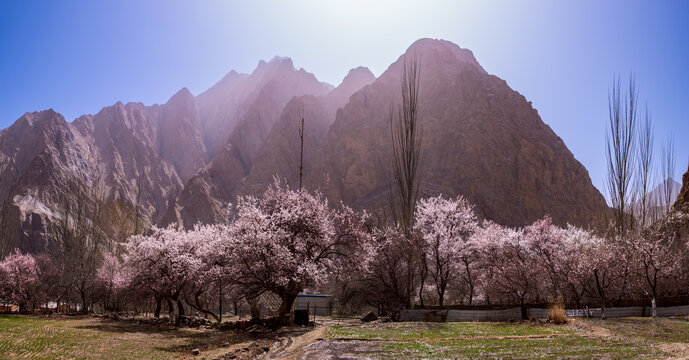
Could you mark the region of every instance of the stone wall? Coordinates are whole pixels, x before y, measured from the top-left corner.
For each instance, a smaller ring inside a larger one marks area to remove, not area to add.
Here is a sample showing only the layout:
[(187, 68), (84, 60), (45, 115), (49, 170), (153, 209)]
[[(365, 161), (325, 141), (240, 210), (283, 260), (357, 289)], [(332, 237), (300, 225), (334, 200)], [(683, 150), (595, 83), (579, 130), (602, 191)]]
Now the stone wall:
[[(522, 319), (521, 312), (519, 307), (502, 310), (434, 310), (426, 309), (404, 310), (400, 313), (400, 321), (421, 322), (488, 322), (492, 321), (496, 322)], [(609, 318), (651, 316), (651, 308), (638, 306), (636, 307), (612, 307), (606, 308), (606, 316)], [(689, 315), (689, 305), (683, 305), (685, 306), (657, 307), (657, 316), (661, 317), (680, 316)], [(601, 308), (590, 308), (588, 309), (565, 309), (565, 313), (567, 317), (582, 317), (601, 318)], [(529, 308), (527, 311), (527, 316), (539, 319), (546, 319), (549, 309), (543, 308)]]

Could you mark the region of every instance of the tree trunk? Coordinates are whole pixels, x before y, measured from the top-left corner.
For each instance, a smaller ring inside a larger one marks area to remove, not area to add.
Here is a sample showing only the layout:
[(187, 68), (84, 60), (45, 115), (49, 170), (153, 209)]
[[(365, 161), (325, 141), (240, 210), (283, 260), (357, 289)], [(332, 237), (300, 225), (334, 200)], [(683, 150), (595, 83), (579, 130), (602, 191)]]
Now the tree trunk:
[(447, 278), (445, 278), (440, 280), (440, 283), (438, 287), (439, 303), (440, 306), (443, 306), (444, 302), (444, 297), (446, 289), (447, 283)]
[(406, 290), (405, 297), (406, 295), (405, 303), (407, 304), (405, 304), (408, 309), (412, 309), (412, 304), (413, 282), (413, 269), (411, 257), (409, 257), (409, 262), (407, 265), (407, 279)]
[(601, 319), (606, 319), (605, 306), (606, 299), (605, 296), (605, 292), (601, 286), (597, 269), (594, 269), (594, 274), (597, 288), (599, 295), (599, 296), (601, 303)]
[(214, 318), (215, 321), (219, 323), (221, 322), (221, 317), (213, 312), (204, 308), (201, 304), (198, 294), (195, 294), (194, 302), (193, 304), (188, 302), (187, 303), (193, 308), (202, 313), (206, 315), (206, 319), (208, 314), (209, 315)]
[(425, 282), (425, 273), (422, 269), (421, 271), (420, 278), (419, 296), (420, 306), (421, 308), (425, 308), (425, 306), (423, 298), (423, 290)]
[(523, 299), (520, 300), (520, 305), (521, 315), (523, 320), (528, 320), (528, 316), (527, 309), (525, 303)]
[(222, 302), (223, 298), (222, 293), (222, 285), (219, 281), (218, 286), (219, 303), (219, 307), (218, 320), (217, 318), (218, 323), (221, 323), (222, 321)]
[(175, 311), (173, 301), (169, 298), (166, 299), (168, 307), (168, 312), (171, 319), (171, 320), (174, 319), (175, 315)]
[(296, 300), (297, 294), (291, 293), (287, 293), (280, 297), (282, 297), (282, 301), (281, 306), (279, 312), (279, 317), (281, 321), (285, 321), (285, 317), (289, 314), (291, 310), (295, 300)]
[(160, 299), (156, 299), (156, 305), (154, 313), (154, 317), (157, 318), (161, 317), (160, 316), (160, 315), (162, 304), (161, 305), (162, 301)]
[(82, 312), (83, 314), (87, 314), (87, 309), (86, 296), (85, 291), (82, 290), (80, 296), (81, 294), (82, 304)]
[(186, 315), (183, 303), (182, 303), (181, 299), (177, 298), (176, 300), (177, 304), (178, 315), (180, 316), (184, 316)]
[(651, 306), (652, 304), (652, 316), (654, 319), (657, 315), (656, 308), (656, 300), (654, 296), (652, 299)]
[(467, 282), (469, 286), (469, 305), (472, 305), (473, 301), (474, 293), (475, 289), (474, 283), (472, 279), (471, 272), (468, 261), (464, 260), (465, 268), (467, 275)]

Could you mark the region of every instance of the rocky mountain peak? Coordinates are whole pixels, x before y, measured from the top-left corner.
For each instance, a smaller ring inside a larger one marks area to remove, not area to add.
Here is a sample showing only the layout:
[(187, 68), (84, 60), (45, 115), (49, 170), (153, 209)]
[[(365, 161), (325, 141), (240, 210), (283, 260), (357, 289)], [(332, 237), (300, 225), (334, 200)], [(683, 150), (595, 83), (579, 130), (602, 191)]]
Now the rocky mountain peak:
[(286, 66), (291, 66), (293, 69), (294, 67), (293, 62), (291, 58), (289, 57), (277, 56), (277, 55), (271, 59), (270, 63), (275, 63), (282, 64)]
[(185, 103), (194, 102), (195, 98), (194, 97), (189, 90), (185, 87), (183, 87), (168, 100), (167, 104), (178, 103), (178, 102)]
[(52, 108), (46, 110), (35, 112), (28, 112), (23, 115), (18, 121), (24, 123), (26, 126), (31, 127), (44, 128), (44, 127), (60, 123), (64, 123), (65, 121), (64, 117), (60, 114), (56, 112)]
[(376, 78), (368, 68), (364, 67), (356, 67), (358, 68), (351, 69), (345, 77), (339, 86), (334, 89), (328, 94), (328, 98), (332, 99), (337, 107), (343, 106), (352, 94), (359, 90), (363, 87), (374, 82)]
[(360, 66), (350, 70), (343, 80), (340, 86), (346, 86), (350, 84), (355, 84), (370, 83), (375, 80), (375, 75), (366, 67)]
[(290, 70), (295, 71), (294, 65), (292, 59), (288, 57), (275, 56), (271, 60), (267, 62), (263, 60), (259, 61), (258, 65), (255, 71), (257, 73), (268, 72), (278, 70)]
[(170, 99), (161, 109), (161, 124), (158, 131), (159, 147), (161, 156), (173, 164), (183, 182), (189, 180), (206, 162), (206, 149), (200, 131), (200, 117), (198, 108), (194, 97), (185, 86)]
[(398, 87), (405, 63), (408, 65), (415, 60), (420, 65), (421, 81), (421, 88), (433, 84), (443, 84), (448, 86), (452, 83), (448, 79), (456, 79), (463, 71), (466, 75), (473, 71), (481, 75), (487, 75), (487, 73), (475, 58), (470, 50), (461, 48), (457, 45), (448, 41), (435, 39), (424, 38), (416, 41), (377, 79), (377, 83), (389, 87)]
[(438, 39), (423, 38), (414, 42), (407, 50), (403, 56), (415, 56), (423, 58), (434, 54), (443, 54), (447, 53), (452, 54), (455, 58), (461, 62), (469, 63), (475, 66), (485, 72), (474, 56), (472, 51), (467, 49), (462, 48), (455, 44), (446, 40)]

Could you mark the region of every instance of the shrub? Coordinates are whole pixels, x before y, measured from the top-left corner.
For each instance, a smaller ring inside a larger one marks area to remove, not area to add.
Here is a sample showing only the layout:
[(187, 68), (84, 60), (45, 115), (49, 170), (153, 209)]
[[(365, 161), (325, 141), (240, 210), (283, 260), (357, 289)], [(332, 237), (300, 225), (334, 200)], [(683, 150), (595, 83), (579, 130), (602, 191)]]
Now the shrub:
[(565, 314), (564, 304), (560, 303), (557, 303), (550, 306), (548, 314), (548, 321), (555, 324), (567, 324), (568, 320)]

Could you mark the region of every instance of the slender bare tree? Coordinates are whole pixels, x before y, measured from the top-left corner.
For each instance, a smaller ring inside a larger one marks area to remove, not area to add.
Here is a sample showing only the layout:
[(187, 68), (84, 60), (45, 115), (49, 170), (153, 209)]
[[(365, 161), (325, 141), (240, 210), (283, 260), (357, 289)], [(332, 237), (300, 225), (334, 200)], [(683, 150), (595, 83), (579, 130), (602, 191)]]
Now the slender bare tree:
[(653, 162), (654, 158), (653, 154), (654, 142), (652, 119), (647, 106), (646, 108), (645, 117), (639, 128), (639, 135), (638, 139), (639, 151), (637, 179), (639, 190), (639, 195), (640, 209), (639, 220), (642, 227), (646, 227), (649, 216), (649, 206), (650, 202), (649, 195), (649, 189), (653, 168)]
[(662, 150), (661, 171), (661, 175), (663, 179), (662, 186), (662, 204), (664, 213), (668, 213), (670, 210), (674, 202), (675, 188), (674, 183), (675, 173), (676, 157), (674, 145), (674, 139), (672, 135), (669, 135)]
[(391, 211), (394, 219), (413, 248), (408, 251), (407, 268), (407, 305), (411, 307), (411, 296), (414, 286), (414, 273), (419, 258), (420, 244), (413, 240), (413, 222), (420, 181), (419, 174), (419, 162), (422, 138), (422, 131), (419, 119), (418, 102), (420, 79), (420, 65), (417, 59), (413, 58), (409, 64), (405, 58), (401, 80), (401, 90), (402, 100), (400, 106), (391, 105), (390, 116), (390, 125), (392, 141), (393, 163), (393, 184), (391, 184)]
[(614, 210), (616, 229), (618, 233), (622, 233), (630, 226), (625, 221), (628, 216), (628, 210), (627, 206), (631, 196), (630, 183), (634, 175), (635, 157), (635, 137), (638, 90), (633, 74), (629, 82), (628, 91), (623, 99), (621, 93), (621, 87), (619, 75), (613, 79), (613, 86), (609, 98), (609, 120), (606, 138), (606, 151), (608, 166), (608, 188), (611, 204)]
[(0, 259), (2, 259), (10, 253), (14, 248), (10, 234), (10, 228), (12, 201), (12, 188), (8, 168), (10, 166), (0, 163)]
[(112, 247), (104, 229), (103, 207), (105, 196), (103, 185), (98, 177), (87, 186), (75, 180), (69, 181), (63, 190), (58, 201), (58, 219), (54, 225), (54, 241), (49, 250), (60, 273), (59, 280), (60, 285), (59, 298), (68, 297), (71, 293), (81, 302), (81, 312), (88, 312), (91, 300), (90, 296), (97, 270), (101, 262), (103, 249)]
[(133, 205), (134, 219), (134, 236), (142, 232), (141, 209), (140, 210), (141, 202), (141, 197), (143, 193), (143, 176), (144, 174), (141, 166), (138, 173), (137, 182), (137, 191), (135, 201)]
[(304, 138), (304, 111), (302, 106), (301, 113), (301, 125), (299, 130), (300, 144), (300, 153), (299, 176), (299, 189), (301, 192), (302, 188), (303, 168), (303, 160)]

